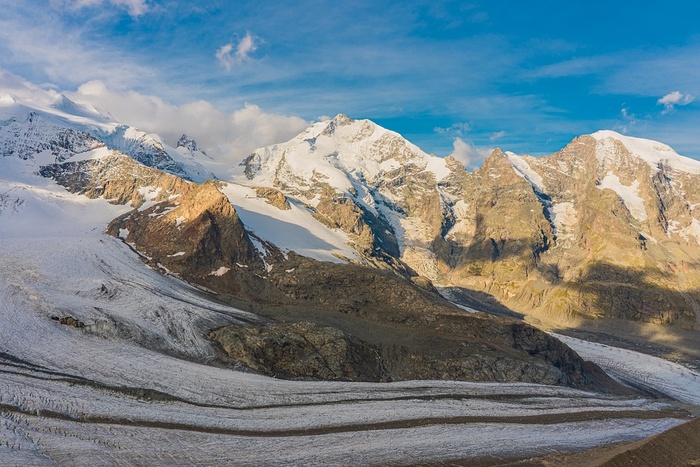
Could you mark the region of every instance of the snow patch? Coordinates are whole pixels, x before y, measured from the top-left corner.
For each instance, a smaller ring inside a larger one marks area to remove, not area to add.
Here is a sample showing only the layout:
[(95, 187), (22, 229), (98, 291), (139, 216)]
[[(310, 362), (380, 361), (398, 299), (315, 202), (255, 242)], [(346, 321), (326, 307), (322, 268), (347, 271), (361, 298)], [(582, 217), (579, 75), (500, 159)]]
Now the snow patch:
[(575, 237), (575, 232), (572, 228), (578, 224), (578, 213), (572, 202), (554, 203), (549, 211), (551, 220), (555, 227), (558, 241), (569, 240), (573, 240)]
[(439, 182), (451, 175), (451, 171), (447, 166), (446, 159), (435, 156), (429, 156), (427, 160), (426, 168), (425, 170), (434, 174), (437, 182)]
[(546, 193), (544, 181), (540, 175), (536, 173), (524, 159), (516, 154), (511, 152), (506, 152), (505, 154), (511, 163), (516, 174), (522, 177), (540, 193)]
[(187, 252), (182, 251), (169, 255), (167, 256), (169, 257), (177, 257), (182, 256), (186, 254), (186, 253)]
[(643, 199), (639, 193), (639, 181), (635, 180), (629, 187), (622, 184), (618, 176), (611, 172), (609, 172), (596, 188), (600, 189), (610, 189), (618, 195), (632, 215), (636, 219), (643, 222), (648, 218)]
[(208, 275), (212, 275), (217, 276), (219, 277), (222, 276), (231, 270), (230, 269), (230, 268), (222, 266), (223, 267), (221, 267), (215, 271), (212, 272)]
[(638, 352), (586, 341), (557, 334), (551, 334), (570, 347), (585, 359), (597, 364), (608, 373), (621, 379), (652, 389), (682, 402), (700, 406), (700, 373), (678, 364), (663, 359)]
[(124, 239), (125, 241), (128, 237), (130, 232), (129, 233), (129, 229), (124, 228), (120, 228), (119, 230), (118, 237)]
[(679, 235), (687, 241), (690, 241), (690, 237), (694, 237), (696, 241), (700, 244), (700, 221), (697, 219), (692, 219), (691, 223), (687, 227), (678, 230)]

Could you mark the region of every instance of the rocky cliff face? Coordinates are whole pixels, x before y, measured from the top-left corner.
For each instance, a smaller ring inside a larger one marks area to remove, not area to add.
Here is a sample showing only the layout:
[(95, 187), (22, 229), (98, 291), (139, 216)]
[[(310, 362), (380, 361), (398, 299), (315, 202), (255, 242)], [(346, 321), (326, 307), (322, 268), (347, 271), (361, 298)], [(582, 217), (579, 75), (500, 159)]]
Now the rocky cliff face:
[(362, 257), (375, 267), (391, 267), (406, 274), (412, 269), (423, 275), (436, 268), (434, 254), (428, 246), (447, 228), (449, 213), (446, 196), (439, 183), (451, 175), (452, 170), (445, 160), (434, 156), (429, 156), (397, 134), (384, 129), (367, 120), (354, 121), (343, 114), (329, 121), (318, 123), (288, 142), (256, 150), (241, 165), (237, 182), (253, 186), (265, 186), (274, 187), (315, 209), (317, 218), (331, 228), (340, 228), (348, 234)]
[[(657, 323), (678, 323), (691, 327), (697, 324), (700, 277), (690, 265), (698, 263), (700, 248), (694, 227), (698, 222), (692, 206), (699, 200), (695, 189), (700, 181), (700, 163), (681, 157), (658, 143), (628, 138), (609, 132), (600, 132), (596, 135), (579, 137), (560, 152), (544, 158), (493, 155), (476, 174), (491, 166), (495, 157), (503, 162), (498, 176), (484, 177), (476, 184), (482, 188), (492, 186), (491, 193), (511, 186), (516, 191), (481, 197), (484, 212), (474, 212), (491, 231), (503, 232), (504, 244), (517, 242), (524, 254), (498, 257), (495, 241), (491, 262), (485, 260), (485, 249), (478, 250), (475, 245), (484, 244), (479, 227), (473, 228), (473, 238), (453, 239), (464, 252), (446, 282), (489, 292), (519, 311), (552, 314), (578, 314), (590, 317), (605, 316)], [(511, 229), (505, 231), (499, 220)], [(512, 178), (515, 172), (521, 181)]]
[(115, 151), (110, 157), (45, 166), (40, 169), (43, 176), (52, 178), (72, 192), (83, 194), (91, 198), (102, 197), (118, 204), (131, 204), (135, 209), (111, 222), (107, 229), (108, 233), (121, 238), (142, 253), (154, 267), (183, 274), (189, 279), (199, 283), (209, 275), (221, 274), (225, 270), (245, 267), (255, 271), (263, 267), (249, 236), (228, 199), (217, 188), (215, 182), (197, 184), (143, 165)]

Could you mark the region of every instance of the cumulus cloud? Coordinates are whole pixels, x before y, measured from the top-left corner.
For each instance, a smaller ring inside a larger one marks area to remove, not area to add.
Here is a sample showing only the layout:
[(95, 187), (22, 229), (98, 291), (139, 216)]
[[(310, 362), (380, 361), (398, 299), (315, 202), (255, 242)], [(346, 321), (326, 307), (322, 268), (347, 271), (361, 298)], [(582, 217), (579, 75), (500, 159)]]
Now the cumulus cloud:
[(678, 91), (674, 91), (669, 93), (658, 99), (657, 104), (665, 106), (661, 114), (666, 114), (674, 110), (676, 105), (681, 106), (687, 105), (696, 100), (694, 96), (690, 94), (684, 94)]
[(247, 104), (242, 108), (229, 113), (223, 111), (207, 101), (200, 100), (180, 105), (171, 104), (158, 97), (131, 91), (124, 92), (112, 90), (103, 81), (90, 81), (80, 86), (76, 92), (68, 94), (73, 101), (91, 104), (102, 111), (110, 114), (118, 121), (137, 127), (141, 130), (159, 134), (170, 144), (176, 143), (180, 136), (185, 133), (194, 138), (206, 152), (218, 162), (235, 165), (256, 148), (288, 140), (308, 126), (308, 122), (298, 117), (269, 113), (254, 104)]
[(234, 45), (233, 41), (223, 45), (216, 52), (215, 56), (219, 63), (228, 71), (232, 69), (234, 65), (241, 63), (250, 58), (250, 55), (257, 50), (260, 40), (260, 39), (250, 33), (245, 33), (247, 34)]
[(458, 137), (453, 140), (453, 152), (449, 155), (453, 157), (468, 168), (473, 168), (480, 165), (484, 158), (488, 156), (493, 149), (487, 148), (478, 148), (470, 141)]

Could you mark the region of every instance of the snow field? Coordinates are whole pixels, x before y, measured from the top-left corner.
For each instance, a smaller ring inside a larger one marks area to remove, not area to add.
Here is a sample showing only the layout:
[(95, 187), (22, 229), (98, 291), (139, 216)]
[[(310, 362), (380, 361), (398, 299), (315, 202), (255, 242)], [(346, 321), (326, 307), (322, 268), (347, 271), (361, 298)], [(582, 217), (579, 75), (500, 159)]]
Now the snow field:
[(690, 404), (700, 406), (700, 373), (667, 360), (633, 351), (556, 334), (551, 334), (570, 347), (585, 359), (596, 363), (609, 374), (623, 380), (666, 395), (674, 399)]
[(289, 200), (290, 210), (281, 210), (270, 204), (263, 198), (257, 197), (255, 190), (241, 185), (228, 184), (221, 190), (229, 199), (245, 226), (259, 237), (272, 243), (284, 251), (294, 251), (298, 254), (322, 261), (343, 262), (338, 256), (350, 259), (358, 259), (354, 249), (348, 245), (350, 240), (347, 234), (337, 229), (333, 230), (328, 228), (313, 217), (306, 207), (295, 201)]

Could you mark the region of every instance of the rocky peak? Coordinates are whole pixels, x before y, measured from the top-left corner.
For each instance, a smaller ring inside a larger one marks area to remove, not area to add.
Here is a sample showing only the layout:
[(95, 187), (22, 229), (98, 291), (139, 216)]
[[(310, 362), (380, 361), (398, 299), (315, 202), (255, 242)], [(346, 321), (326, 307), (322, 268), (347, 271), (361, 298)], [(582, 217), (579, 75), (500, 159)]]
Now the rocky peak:
[(329, 121), (327, 126), (324, 130), (322, 134), (328, 136), (333, 135), (338, 127), (350, 125), (356, 121), (343, 114), (339, 114), (335, 117)]
[(176, 144), (176, 148), (184, 148), (191, 152), (200, 152), (205, 153), (199, 147), (198, 143), (192, 138), (185, 134), (183, 134)]

